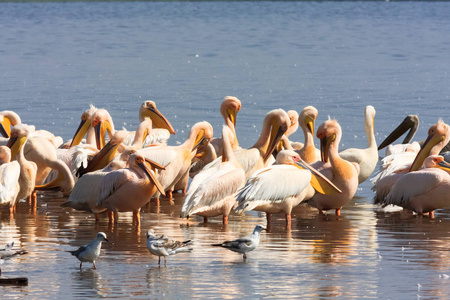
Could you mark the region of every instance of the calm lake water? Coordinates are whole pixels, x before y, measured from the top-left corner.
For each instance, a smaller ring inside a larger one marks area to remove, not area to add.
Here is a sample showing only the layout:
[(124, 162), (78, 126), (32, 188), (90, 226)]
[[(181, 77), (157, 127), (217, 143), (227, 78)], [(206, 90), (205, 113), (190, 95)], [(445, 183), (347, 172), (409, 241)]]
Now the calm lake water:
[[(243, 102), (238, 116), (237, 133), (241, 146), (250, 147), (258, 137), (265, 114), (275, 108), (302, 110), (306, 105), (313, 105), (320, 111), (316, 127), (330, 116), (337, 119), (343, 127), (342, 148), (367, 146), (363, 124), (364, 106), (371, 104), (376, 108), (375, 129), (377, 141), (381, 142), (408, 114), (419, 114), (421, 124), (415, 139), (424, 140), (428, 128), (441, 117), (448, 123), (450, 88), (450, 3), (410, 2), (130, 2), (0, 3), (0, 110), (15, 110), (23, 121), (69, 139), (77, 128), (81, 114), (91, 103), (109, 110), (117, 128), (135, 129), (138, 123), (138, 109), (143, 100), (152, 99), (178, 132), (168, 143), (174, 146), (184, 141), (191, 126), (202, 119), (211, 122), (218, 136), (223, 122), (218, 110), (224, 95), (234, 95)], [(184, 197), (177, 195), (173, 204), (163, 200), (161, 207), (145, 207), (140, 228), (133, 227), (130, 213), (123, 215), (117, 226), (109, 226), (106, 218), (96, 225), (92, 215), (58, 207), (65, 200), (58, 194), (39, 194), (37, 210), (34, 214), (24, 202), (12, 219), (4, 208), (0, 220), (0, 245), (10, 242), (29, 251), (28, 255), (8, 260), (2, 265), (3, 276), (27, 276), (30, 284), (25, 287), (0, 287), (0, 299), (49, 298), (123, 297), (168, 299), (191, 298), (336, 298), (447, 299), (450, 292), (450, 257), (450, 210), (439, 210), (433, 220), (403, 212), (382, 212), (372, 205), (371, 182), (361, 184), (353, 201), (343, 208), (341, 218), (331, 214), (319, 216), (316, 210), (303, 206), (297, 207), (293, 216), (292, 231), (285, 232), (283, 215), (275, 216), (271, 232), (263, 233), (260, 246), (244, 263), (240, 255), (209, 245), (250, 233), (256, 224), (265, 223), (264, 214), (232, 215), (228, 226), (222, 226), (220, 217), (205, 225), (200, 218), (187, 221), (178, 218)], [(194, 251), (168, 258), (167, 267), (158, 268), (157, 258), (147, 252), (145, 233), (149, 227), (177, 239), (194, 240)], [(78, 261), (67, 252), (89, 242), (98, 231), (104, 231), (112, 243), (105, 243), (95, 271), (89, 263), (80, 272)], [(303, 140), (302, 133), (296, 132), (294, 140)]]

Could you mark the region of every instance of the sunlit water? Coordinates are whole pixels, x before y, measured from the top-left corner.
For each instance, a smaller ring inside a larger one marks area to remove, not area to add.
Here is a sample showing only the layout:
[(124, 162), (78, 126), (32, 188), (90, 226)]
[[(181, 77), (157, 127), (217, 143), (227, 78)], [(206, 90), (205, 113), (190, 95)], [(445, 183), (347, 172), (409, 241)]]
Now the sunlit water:
[[(248, 147), (257, 139), (264, 115), (273, 108), (300, 110), (307, 105), (314, 105), (319, 111), (318, 125), (330, 116), (340, 121), (344, 134), (341, 147), (366, 147), (367, 141), (363, 126), (363, 110), (368, 103), (376, 107), (375, 130), (378, 143), (409, 113), (419, 114), (421, 125), (415, 139), (424, 139), (429, 126), (442, 117), (448, 123), (450, 52), (450, 3), (332, 2), (160, 2), (154, 3), (140, 2), (76, 3), (1, 3), (0, 8), (0, 110), (14, 110), (28, 123), (70, 139), (73, 135), (82, 112), (91, 103), (109, 110), (117, 128), (135, 129), (138, 123), (138, 108), (144, 100), (152, 98), (177, 131), (168, 144), (175, 145), (184, 141), (191, 126), (198, 121), (209, 120), (218, 136), (223, 122), (218, 110), (224, 95), (237, 96), (243, 103), (238, 116), (237, 133), (241, 146)], [(29, 254), (6, 261), (2, 266), (3, 276), (27, 276), (30, 284), (24, 287), (0, 287), (0, 298), (112, 297), (161, 298), (219, 297), (224, 298), (374, 298), (409, 299), (422, 297), (446, 299), (450, 293), (449, 246), (450, 210), (438, 211), (434, 220), (404, 212), (382, 212), (371, 204), (373, 195), (370, 182), (361, 184), (355, 197), (342, 211), (341, 218), (330, 214), (320, 217), (315, 209), (301, 206), (294, 211), (292, 231), (286, 233), (283, 216), (275, 216), (271, 232), (262, 234), (260, 245), (244, 263), (240, 255), (209, 245), (250, 233), (256, 224), (265, 223), (264, 214), (232, 215), (228, 226), (223, 226), (219, 217), (203, 225), (201, 219), (179, 220), (183, 197), (177, 194), (173, 204), (163, 198), (161, 207), (144, 207), (140, 229), (133, 226), (130, 214), (122, 214), (118, 225), (110, 227), (106, 218), (96, 225), (92, 215), (58, 207), (65, 199), (52, 193), (39, 194), (37, 211), (33, 214), (26, 203), (21, 203), (12, 219), (4, 208), (0, 221), (0, 245), (14, 240), (17, 246), (28, 250)], [(158, 267), (158, 259), (147, 252), (145, 234), (149, 227), (174, 238), (194, 240), (193, 251), (168, 258), (167, 267)], [(105, 243), (95, 271), (88, 262), (80, 272), (78, 261), (67, 252), (89, 242), (98, 231), (104, 231), (111, 242)], [(303, 140), (302, 133), (296, 133), (293, 140)]]

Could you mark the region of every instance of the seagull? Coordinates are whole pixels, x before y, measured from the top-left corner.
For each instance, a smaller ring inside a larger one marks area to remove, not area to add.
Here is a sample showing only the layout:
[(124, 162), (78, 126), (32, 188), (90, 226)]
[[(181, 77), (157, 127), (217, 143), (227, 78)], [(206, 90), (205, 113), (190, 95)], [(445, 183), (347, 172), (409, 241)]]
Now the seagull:
[(99, 257), (102, 243), (104, 241), (110, 242), (109, 241), (106, 236), (106, 234), (102, 232), (98, 232), (96, 238), (93, 240), (88, 244), (84, 246), (82, 246), (78, 249), (74, 251), (66, 251), (77, 257), (80, 261), (80, 269), (81, 271), (83, 261), (84, 262), (92, 262), (94, 267), (94, 271), (96, 269), (95, 260)]
[[(12, 249), (14, 245), (14, 240), (12, 243), (8, 244), (2, 248), (0, 248), (0, 267), (3, 262), (3, 259), (12, 257), (13, 256), (26, 254), (28, 253), (27, 251), (22, 249), (16, 250), (12, 250)], [(1, 274), (1, 267), (0, 269), (0, 276)]]
[(212, 246), (218, 246), (229, 249), (234, 252), (243, 253), (243, 258), (245, 261), (247, 257), (246, 253), (252, 251), (259, 245), (260, 236), (261, 230), (268, 230), (261, 225), (257, 225), (254, 230), (252, 234), (244, 237), (242, 237), (232, 241), (226, 241), (220, 244), (212, 244)]
[(184, 242), (172, 240), (164, 235), (158, 237), (153, 229), (149, 229), (147, 232), (147, 247), (150, 253), (154, 255), (159, 257), (158, 265), (160, 265), (161, 256), (164, 256), (165, 264), (166, 266), (166, 257), (170, 255), (174, 255), (181, 252), (189, 252), (193, 249), (185, 247), (191, 244), (191, 240), (183, 241)]

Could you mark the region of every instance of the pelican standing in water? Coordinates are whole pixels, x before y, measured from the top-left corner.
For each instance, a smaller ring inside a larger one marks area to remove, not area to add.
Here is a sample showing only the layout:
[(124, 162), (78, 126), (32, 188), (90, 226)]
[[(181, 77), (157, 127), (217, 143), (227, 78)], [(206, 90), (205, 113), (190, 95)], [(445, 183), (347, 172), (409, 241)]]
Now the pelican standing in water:
[(376, 112), (373, 106), (369, 105), (370, 106), (366, 106), (364, 114), (365, 116), (365, 124), (364, 126), (368, 141), (368, 147), (364, 149), (351, 148), (341, 151), (339, 154), (340, 157), (350, 162), (354, 162), (359, 165), (359, 169), (358, 182), (361, 183), (368, 179), (376, 167), (378, 160), (378, 151), (375, 138), (374, 129), (374, 119)]
[(222, 163), (203, 170), (194, 177), (188, 188), (181, 212), (181, 218), (187, 218), (192, 214), (203, 216), (206, 223), (207, 218), (222, 215), (223, 217), (223, 224), (228, 224), (228, 216), (236, 201), (236, 191), (245, 184), (245, 172), (235, 158), (233, 152), (231, 144), (234, 138), (234, 134), (228, 126), (224, 124), (222, 132), (223, 151), (222, 158)]
[(15, 210), (16, 199), (20, 189), (19, 182), (18, 182), (20, 174), (20, 164), (16, 161), (11, 161), (11, 150), (6, 146), (0, 146), (0, 206), (9, 205), (10, 214), (12, 214)]
[[(289, 117), (285, 111), (281, 109), (276, 109), (271, 111), (265, 116), (260, 136), (256, 142), (251, 148), (247, 149), (236, 150), (234, 153), (236, 159), (240, 164), (244, 170), (246, 175), (246, 180), (257, 170), (272, 164), (273, 160), (271, 161), (272, 153), (289, 127), (290, 123)], [(220, 163), (222, 158), (218, 157), (217, 159), (204, 167), (208, 168)]]
[(331, 182), (301, 159), (299, 154), (291, 150), (284, 150), (278, 153), (275, 164), (257, 171), (249, 178), (246, 184), (239, 192), (237, 199), (238, 205), (235, 212), (241, 213), (252, 210), (265, 212), (267, 220), (268, 226), (270, 226), (271, 220), (271, 214), (284, 212), (286, 220), (286, 228), (291, 229), (291, 213), (293, 208), (303, 201), (309, 199), (315, 194), (316, 190), (322, 193), (332, 194), (341, 192)]
[(432, 125), (428, 131), (428, 136), (421, 148), (415, 157), (413, 162), (403, 170), (388, 174), (377, 180), (375, 184), (371, 189), (375, 191), (374, 204), (381, 203), (388, 194), (395, 183), (406, 173), (416, 171), (422, 166), (426, 158), (430, 155), (439, 155), (440, 151), (447, 145), (450, 139), (450, 126), (446, 124), (440, 119), (436, 124)]
[(105, 175), (101, 183), (97, 205), (105, 208), (109, 211), (110, 222), (114, 216), (114, 222), (118, 223), (118, 212), (133, 211), (133, 221), (136, 225), (140, 225), (140, 210), (151, 198), (156, 191), (164, 192), (163, 188), (159, 182), (156, 174), (155, 169), (164, 169), (164, 167), (154, 162), (147, 159), (139, 153), (133, 153), (129, 159), (128, 168), (116, 170)]
[(430, 213), (430, 217), (434, 218), (434, 210), (450, 206), (450, 164), (444, 161), (443, 157), (439, 155), (431, 155), (425, 159), (424, 165), (426, 168), (405, 174), (396, 182), (389, 193), (380, 203), (384, 206), (392, 204), (414, 211), (420, 215), (426, 213)]
[(17, 124), (12, 128), (11, 135), (8, 145), (13, 153), (17, 153), (14, 158), (16, 159), (20, 166), (20, 173), (19, 180), (20, 190), (17, 196), (16, 202), (22, 199), (28, 198), (32, 208), (36, 208), (36, 194), (35, 187), (37, 171), (37, 165), (33, 162), (26, 159), (24, 155), (24, 149), (23, 145), (25, 144), (31, 129), (28, 125), (24, 124)]
[[(171, 197), (171, 192), (176, 184), (186, 176), (188, 176), (189, 169), (191, 165), (192, 160), (196, 153), (198, 148), (202, 148), (209, 144), (209, 142), (213, 135), (213, 127), (207, 122), (203, 121), (197, 123), (192, 127), (186, 140), (182, 145), (176, 146), (171, 146), (149, 147), (138, 150), (137, 152), (149, 159), (156, 162), (165, 167), (165, 169), (158, 173), (158, 179), (164, 189), (163, 194), (167, 191), (167, 196)], [(155, 196), (157, 199), (157, 205), (159, 205), (159, 192)]]
[(351, 200), (356, 192), (358, 184), (359, 165), (348, 161), (341, 158), (338, 151), (339, 145), (342, 135), (341, 127), (336, 120), (326, 120), (318, 129), (317, 136), (320, 140), (321, 148), (321, 159), (323, 160), (310, 165), (319, 171), (341, 190), (341, 194), (328, 195), (317, 193), (307, 202), (317, 208), (322, 215), (324, 210), (335, 209), (336, 215), (339, 216), (342, 206)]

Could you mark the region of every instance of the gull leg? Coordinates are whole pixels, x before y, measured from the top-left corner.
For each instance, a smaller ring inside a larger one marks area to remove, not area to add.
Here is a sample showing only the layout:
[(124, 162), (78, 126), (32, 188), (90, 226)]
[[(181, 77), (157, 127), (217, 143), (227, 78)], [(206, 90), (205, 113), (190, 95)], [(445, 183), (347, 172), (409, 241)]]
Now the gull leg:
[(95, 261), (93, 261), (94, 270), (96, 270), (96, 268)]
[(80, 262), (80, 271), (82, 268), (82, 262)]
[(166, 256), (164, 256), (165, 264), (165, 268), (166, 266)]

